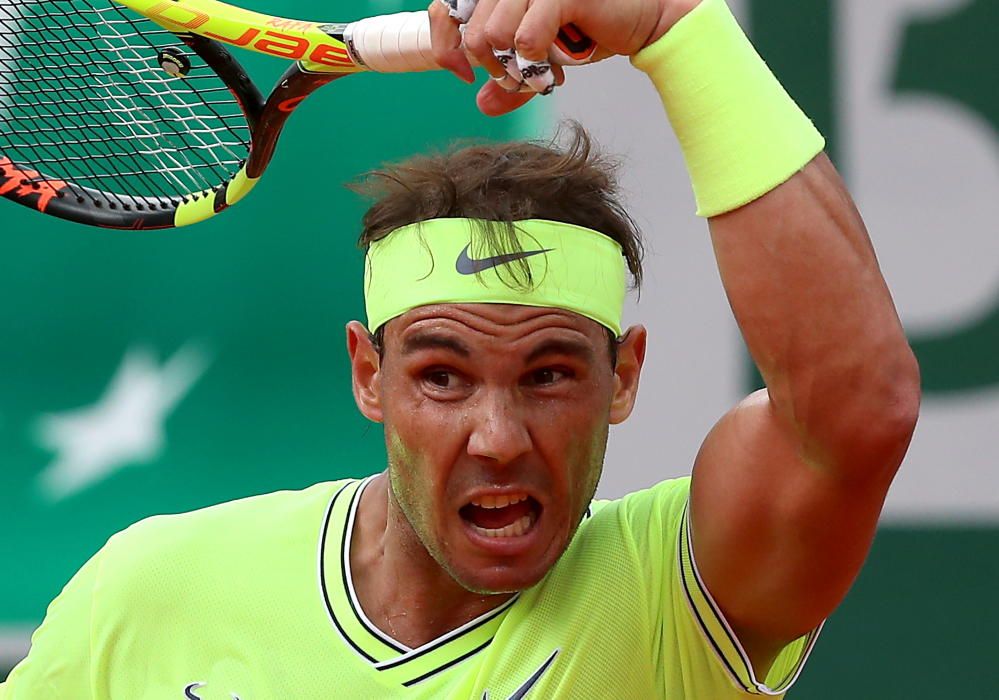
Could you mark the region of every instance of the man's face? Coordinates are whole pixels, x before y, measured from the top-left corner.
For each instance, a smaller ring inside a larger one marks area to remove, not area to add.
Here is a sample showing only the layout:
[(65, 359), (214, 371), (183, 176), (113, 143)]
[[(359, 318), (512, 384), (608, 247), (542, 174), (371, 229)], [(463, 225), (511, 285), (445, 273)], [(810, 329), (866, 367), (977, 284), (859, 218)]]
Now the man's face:
[(388, 323), (385, 329), (383, 358), (373, 380), (380, 402), (389, 459), (390, 509), (401, 513), (403, 528), (464, 588), (481, 594), (524, 590), (541, 579), (567, 547), (595, 491), (603, 463), (609, 424), (621, 420), (622, 378), (611, 363), (606, 330), (594, 321), (563, 310), (494, 304), (454, 304), (422, 307)]

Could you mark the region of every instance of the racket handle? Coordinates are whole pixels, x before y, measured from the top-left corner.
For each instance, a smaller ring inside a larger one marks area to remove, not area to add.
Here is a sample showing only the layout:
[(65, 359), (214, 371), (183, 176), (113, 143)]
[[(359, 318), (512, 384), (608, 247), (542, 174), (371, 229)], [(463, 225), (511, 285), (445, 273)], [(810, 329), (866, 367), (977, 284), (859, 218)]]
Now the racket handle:
[[(396, 13), (366, 18), (348, 24), (344, 29), (344, 39), (355, 61), (370, 70), (378, 72), (415, 72), (440, 69), (433, 57), (429, 17), (426, 11)], [(569, 25), (560, 31), (557, 39), (550, 52), (550, 60), (562, 65), (572, 65), (586, 63), (591, 59), (596, 49), (596, 44), (573, 26)]]
[(429, 18), (427, 11), (403, 12), (365, 18), (348, 24), (344, 31), (344, 40), (355, 61), (372, 71), (381, 72), (415, 72), (438, 69), (438, 65), (433, 59)]

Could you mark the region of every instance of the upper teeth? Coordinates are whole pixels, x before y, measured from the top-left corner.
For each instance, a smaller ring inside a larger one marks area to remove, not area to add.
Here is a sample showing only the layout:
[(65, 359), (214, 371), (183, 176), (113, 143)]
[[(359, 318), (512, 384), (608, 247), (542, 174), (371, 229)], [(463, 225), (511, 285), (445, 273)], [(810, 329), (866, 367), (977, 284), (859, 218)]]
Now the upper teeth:
[(525, 501), (528, 497), (526, 494), (504, 495), (492, 495), (490, 494), (471, 501), (472, 505), (488, 509), (502, 508)]

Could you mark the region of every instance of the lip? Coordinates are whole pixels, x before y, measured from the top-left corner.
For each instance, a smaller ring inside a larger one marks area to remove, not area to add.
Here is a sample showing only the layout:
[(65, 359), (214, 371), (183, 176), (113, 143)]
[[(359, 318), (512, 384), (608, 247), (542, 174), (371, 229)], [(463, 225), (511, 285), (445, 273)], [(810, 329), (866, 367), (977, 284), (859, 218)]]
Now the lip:
[(533, 500), (543, 509), (545, 504), (538, 494), (527, 488), (515, 486), (507, 486), (507, 487), (479, 489), (468, 493), (463, 496), (460, 502), (459, 509), (475, 501), (480, 502), (486, 496), (517, 496), (526, 495)]
[(475, 548), (492, 556), (503, 557), (513, 557), (529, 553), (537, 544), (541, 535), (542, 525), (544, 517), (544, 509), (540, 509), (530, 530), (522, 535), (511, 537), (489, 537), (478, 532), (473, 525), (456, 513), (465, 535)]

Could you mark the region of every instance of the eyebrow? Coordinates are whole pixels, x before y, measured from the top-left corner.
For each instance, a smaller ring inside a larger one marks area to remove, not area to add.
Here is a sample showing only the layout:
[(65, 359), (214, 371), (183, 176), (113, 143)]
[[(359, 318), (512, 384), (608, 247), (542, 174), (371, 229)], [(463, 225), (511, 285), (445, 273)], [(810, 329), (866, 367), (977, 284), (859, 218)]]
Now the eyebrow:
[(410, 336), (404, 340), (401, 351), (404, 356), (423, 350), (441, 349), (450, 351), (464, 358), (471, 357), (471, 352), (465, 344), (452, 336), (428, 332), (424, 332)]
[(594, 353), (591, 347), (587, 344), (579, 341), (560, 339), (553, 339), (544, 342), (532, 350), (525, 359), (525, 363), (529, 364), (542, 357), (548, 355), (563, 355), (576, 357), (586, 362), (592, 362), (594, 359)]
[[(406, 356), (424, 350), (448, 350), (464, 358), (471, 358), (471, 350), (459, 340), (449, 335), (430, 332), (422, 332), (406, 338), (403, 342), (401, 353)], [(562, 339), (554, 339), (543, 342), (533, 349), (524, 360), (528, 364), (548, 355), (564, 355), (578, 358), (586, 362), (592, 362), (594, 358), (594, 352), (588, 344), (578, 341)]]

